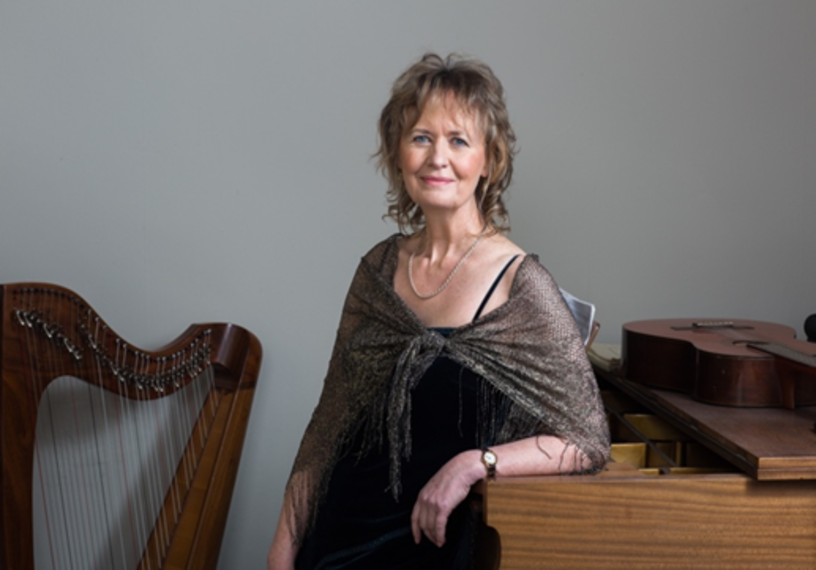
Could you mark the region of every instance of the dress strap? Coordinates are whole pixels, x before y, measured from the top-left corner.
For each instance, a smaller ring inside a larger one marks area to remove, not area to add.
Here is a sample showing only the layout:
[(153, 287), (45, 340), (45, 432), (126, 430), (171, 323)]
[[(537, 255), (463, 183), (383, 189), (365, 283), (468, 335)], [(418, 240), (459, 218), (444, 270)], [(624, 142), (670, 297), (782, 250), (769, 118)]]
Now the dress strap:
[(480, 305), (473, 319), (474, 322), (479, 318), (487, 303), (506, 272), (519, 255), (517, 253), (508, 261), (494, 281)]

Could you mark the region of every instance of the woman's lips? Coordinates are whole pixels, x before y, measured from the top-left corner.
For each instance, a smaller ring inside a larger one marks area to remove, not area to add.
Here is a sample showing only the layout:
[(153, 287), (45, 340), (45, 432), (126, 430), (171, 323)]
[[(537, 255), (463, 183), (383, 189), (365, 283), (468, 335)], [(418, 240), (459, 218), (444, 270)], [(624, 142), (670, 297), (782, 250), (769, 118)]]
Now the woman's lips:
[(439, 186), (451, 183), (453, 180), (449, 178), (444, 177), (430, 176), (426, 176), (421, 178), (423, 182), (429, 185), (434, 186)]

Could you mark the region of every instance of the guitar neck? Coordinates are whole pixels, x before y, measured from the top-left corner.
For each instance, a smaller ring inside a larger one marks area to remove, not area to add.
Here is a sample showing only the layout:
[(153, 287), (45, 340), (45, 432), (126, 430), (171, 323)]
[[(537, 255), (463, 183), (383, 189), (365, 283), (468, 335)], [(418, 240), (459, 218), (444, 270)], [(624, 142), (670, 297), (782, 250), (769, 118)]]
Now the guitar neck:
[(816, 355), (812, 354), (808, 354), (783, 344), (774, 342), (749, 342), (747, 345), (752, 348), (776, 356), (810, 367), (816, 368)]

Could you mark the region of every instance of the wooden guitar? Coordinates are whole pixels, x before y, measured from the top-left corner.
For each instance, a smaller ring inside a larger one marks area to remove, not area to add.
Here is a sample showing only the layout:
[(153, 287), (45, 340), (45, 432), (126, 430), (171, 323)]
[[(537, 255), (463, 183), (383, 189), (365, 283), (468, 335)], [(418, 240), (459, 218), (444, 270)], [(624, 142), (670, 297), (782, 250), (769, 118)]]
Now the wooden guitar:
[(816, 344), (796, 339), (795, 330), (786, 326), (767, 322), (743, 320), (717, 321), (697, 319), (666, 319), (630, 322), (623, 325), (622, 348), (621, 354), (624, 377), (629, 380), (658, 388), (682, 391), (703, 402), (722, 405), (746, 407), (784, 407), (792, 409), (796, 406), (816, 404)]

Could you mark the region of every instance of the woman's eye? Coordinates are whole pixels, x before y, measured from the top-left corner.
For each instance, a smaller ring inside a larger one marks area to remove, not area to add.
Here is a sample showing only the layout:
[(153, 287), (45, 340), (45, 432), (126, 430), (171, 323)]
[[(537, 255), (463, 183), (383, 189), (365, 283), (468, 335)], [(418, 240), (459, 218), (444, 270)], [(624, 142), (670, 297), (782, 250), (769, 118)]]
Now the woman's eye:
[(415, 135), (413, 139), (414, 142), (419, 143), (428, 143), (430, 140), (428, 136), (424, 135)]
[(468, 146), (468, 145), (467, 141), (461, 138), (457, 137), (456, 137), (452, 139), (452, 142), (454, 146)]

